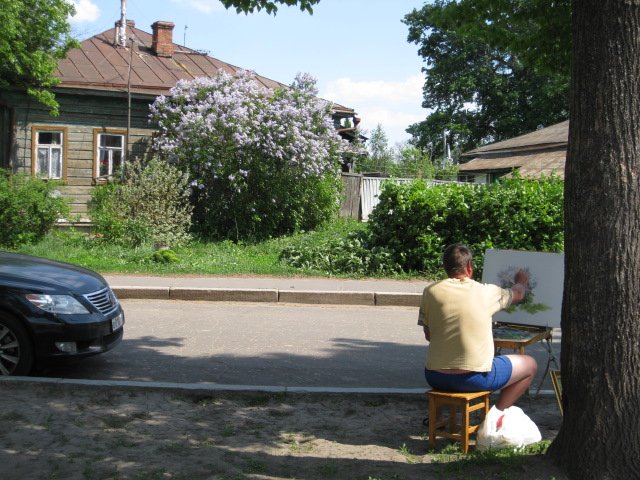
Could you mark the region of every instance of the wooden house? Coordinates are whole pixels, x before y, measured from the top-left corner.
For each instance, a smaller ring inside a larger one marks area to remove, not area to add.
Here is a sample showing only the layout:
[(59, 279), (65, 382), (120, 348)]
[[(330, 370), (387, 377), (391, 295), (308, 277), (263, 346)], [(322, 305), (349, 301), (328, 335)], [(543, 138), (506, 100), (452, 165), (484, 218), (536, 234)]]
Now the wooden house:
[[(149, 151), (155, 130), (149, 122), (149, 105), (160, 95), (167, 95), (178, 80), (207, 76), (214, 77), (222, 70), (234, 74), (240, 68), (198, 51), (173, 43), (173, 23), (159, 20), (151, 26), (152, 34), (138, 29), (133, 21), (127, 21), (123, 30), (117, 21), (115, 27), (81, 42), (80, 47), (69, 51), (67, 57), (58, 63), (57, 76), (61, 82), (53, 89), (60, 106), (60, 116), (50, 117), (48, 110), (23, 92), (16, 90), (0, 90), (0, 167), (63, 181), (63, 194), (71, 199), (73, 213), (87, 222), (87, 206), (93, 186), (108, 179), (127, 160), (144, 157)], [(336, 128), (343, 138), (355, 139), (358, 120), (353, 109), (333, 104), (333, 115)], [(282, 87), (282, 83), (257, 75), (257, 81), (271, 89)]]
[(463, 153), (459, 170), (459, 179), (479, 183), (489, 183), (504, 175), (508, 175), (517, 170), (522, 177), (533, 178), (554, 174), (563, 179), (568, 141), (568, 132), (569, 120), (523, 135), (491, 144)]

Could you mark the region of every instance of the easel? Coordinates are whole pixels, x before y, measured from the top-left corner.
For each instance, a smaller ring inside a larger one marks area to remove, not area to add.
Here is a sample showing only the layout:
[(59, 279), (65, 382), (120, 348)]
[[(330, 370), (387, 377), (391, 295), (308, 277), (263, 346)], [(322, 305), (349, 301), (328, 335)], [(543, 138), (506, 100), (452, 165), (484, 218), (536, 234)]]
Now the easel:
[(494, 345), (497, 355), (502, 348), (512, 349), (520, 354), (524, 354), (526, 347), (542, 341), (547, 351), (547, 361), (544, 372), (537, 387), (535, 395), (539, 394), (543, 382), (549, 372), (552, 362), (557, 370), (559, 370), (559, 366), (551, 345), (552, 335), (552, 329), (549, 327), (545, 327), (504, 323), (496, 323), (493, 330), (494, 338)]
[[(494, 315), (495, 324), (493, 332), (496, 353), (503, 348), (511, 349), (523, 355), (526, 347), (541, 342), (547, 350), (547, 362), (541, 379), (535, 394), (539, 394), (542, 384), (549, 373), (552, 363), (558, 371), (559, 366), (551, 345), (552, 329), (560, 327), (560, 323), (564, 269), (564, 257), (562, 253), (557, 253), (488, 249), (485, 253), (482, 282), (497, 285), (503, 288), (511, 288), (517, 271), (524, 268), (529, 274), (529, 297), (527, 302), (509, 311), (501, 311)], [(521, 308), (527, 304), (529, 308)]]

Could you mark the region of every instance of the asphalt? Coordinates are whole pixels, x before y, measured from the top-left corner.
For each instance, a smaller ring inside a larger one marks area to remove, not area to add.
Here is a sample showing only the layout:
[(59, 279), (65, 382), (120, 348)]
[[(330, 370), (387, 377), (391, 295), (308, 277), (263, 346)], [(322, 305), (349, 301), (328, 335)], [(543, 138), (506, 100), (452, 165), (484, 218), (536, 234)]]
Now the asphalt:
[[(286, 303), (313, 304), (418, 307), (424, 287), (430, 283), (426, 280), (385, 280), (372, 279), (362, 280), (308, 277), (226, 276), (170, 276), (115, 274), (102, 274), (120, 299), (148, 299), (196, 301), (277, 302)], [(322, 393), (332, 392), (364, 394), (423, 394), (424, 389), (352, 388), (249, 385), (186, 384), (147, 381), (143, 382), (26, 377), (0, 377), (0, 382), (54, 383), (82, 386), (125, 387), (178, 390), (225, 391), (251, 391), (278, 392), (282, 390), (291, 392)], [(552, 391), (543, 390), (538, 393), (549, 395)]]
[(243, 276), (164, 276), (105, 274), (104, 276), (118, 297), (122, 299), (155, 299), (196, 301), (280, 302), (284, 303), (418, 307), (423, 289), (429, 283), (425, 280), (379, 280), (375, 279), (361, 280), (328, 278)]

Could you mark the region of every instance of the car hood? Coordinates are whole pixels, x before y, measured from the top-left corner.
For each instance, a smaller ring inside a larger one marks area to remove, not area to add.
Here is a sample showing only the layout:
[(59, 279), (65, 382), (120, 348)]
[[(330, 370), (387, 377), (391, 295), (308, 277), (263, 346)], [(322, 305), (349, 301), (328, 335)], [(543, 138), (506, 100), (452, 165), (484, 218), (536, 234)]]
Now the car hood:
[(82, 294), (90, 293), (106, 287), (108, 283), (98, 274), (85, 268), (65, 263), (37, 257), (0, 251), (0, 287), (51, 293), (67, 293), (71, 291)]

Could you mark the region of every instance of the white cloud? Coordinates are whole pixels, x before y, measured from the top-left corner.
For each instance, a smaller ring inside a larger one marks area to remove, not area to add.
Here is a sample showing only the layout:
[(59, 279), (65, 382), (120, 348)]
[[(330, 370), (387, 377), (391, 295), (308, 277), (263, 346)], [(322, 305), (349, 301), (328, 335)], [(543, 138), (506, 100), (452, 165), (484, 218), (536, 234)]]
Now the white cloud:
[(422, 120), (426, 117), (426, 113), (421, 113), (419, 108), (411, 111), (406, 109), (402, 110), (389, 109), (374, 107), (369, 107), (365, 104), (357, 109), (358, 113), (362, 120), (360, 127), (366, 132), (370, 133), (379, 124), (382, 126), (389, 140), (389, 145), (392, 146), (397, 142), (401, 142), (410, 138), (409, 134), (405, 132), (407, 127)]
[(380, 108), (365, 108), (367, 107), (357, 110), (362, 117), (362, 125), (369, 129), (373, 129), (378, 124), (382, 124), (391, 127), (405, 127), (424, 119), (426, 115), (424, 114), (406, 111), (392, 110)]
[(100, 10), (97, 5), (91, 2), (91, 0), (66, 0), (75, 6), (76, 12), (74, 16), (70, 20), (75, 23), (83, 23), (88, 22), (88, 23), (96, 21), (100, 15)]
[(358, 81), (348, 78), (342, 78), (329, 82), (325, 96), (331, 99), (348, 99), (352, 102), (357, 103), (362, 101), (375, 100), (382, 102), (407, 103), (422, 102), (422, 89), (424, 82), (424, 78), (420, 75), (414, 75), (404, 80), (398, 81), (383, 81), (379, 80), (369, 81)]
[(374, 80), (370, 81), (358, 81), (348, 78), (341, 78), (329, 82), (322, 93), (321, 97), (355, 109), (362, 121), (360, 125), (362, 129), (369, 132), (375, 128), (378, 124), (382, 125), (391, 146), (398, 142), (406, 141), (411, 137), (405, 131), (408, 126), (425, 119), (428, 112), (421, 106), (423, 98), (422, 89), (425, 79), (420, 75), (413, 75), (403, 80), (389, 81)]
[(203, 13), (210, 13), (216, 11), (224, 11), (225, 7), (217, 0), (172, 0), (173, 3), (182, 4), (186, 4), (192, 8)]

